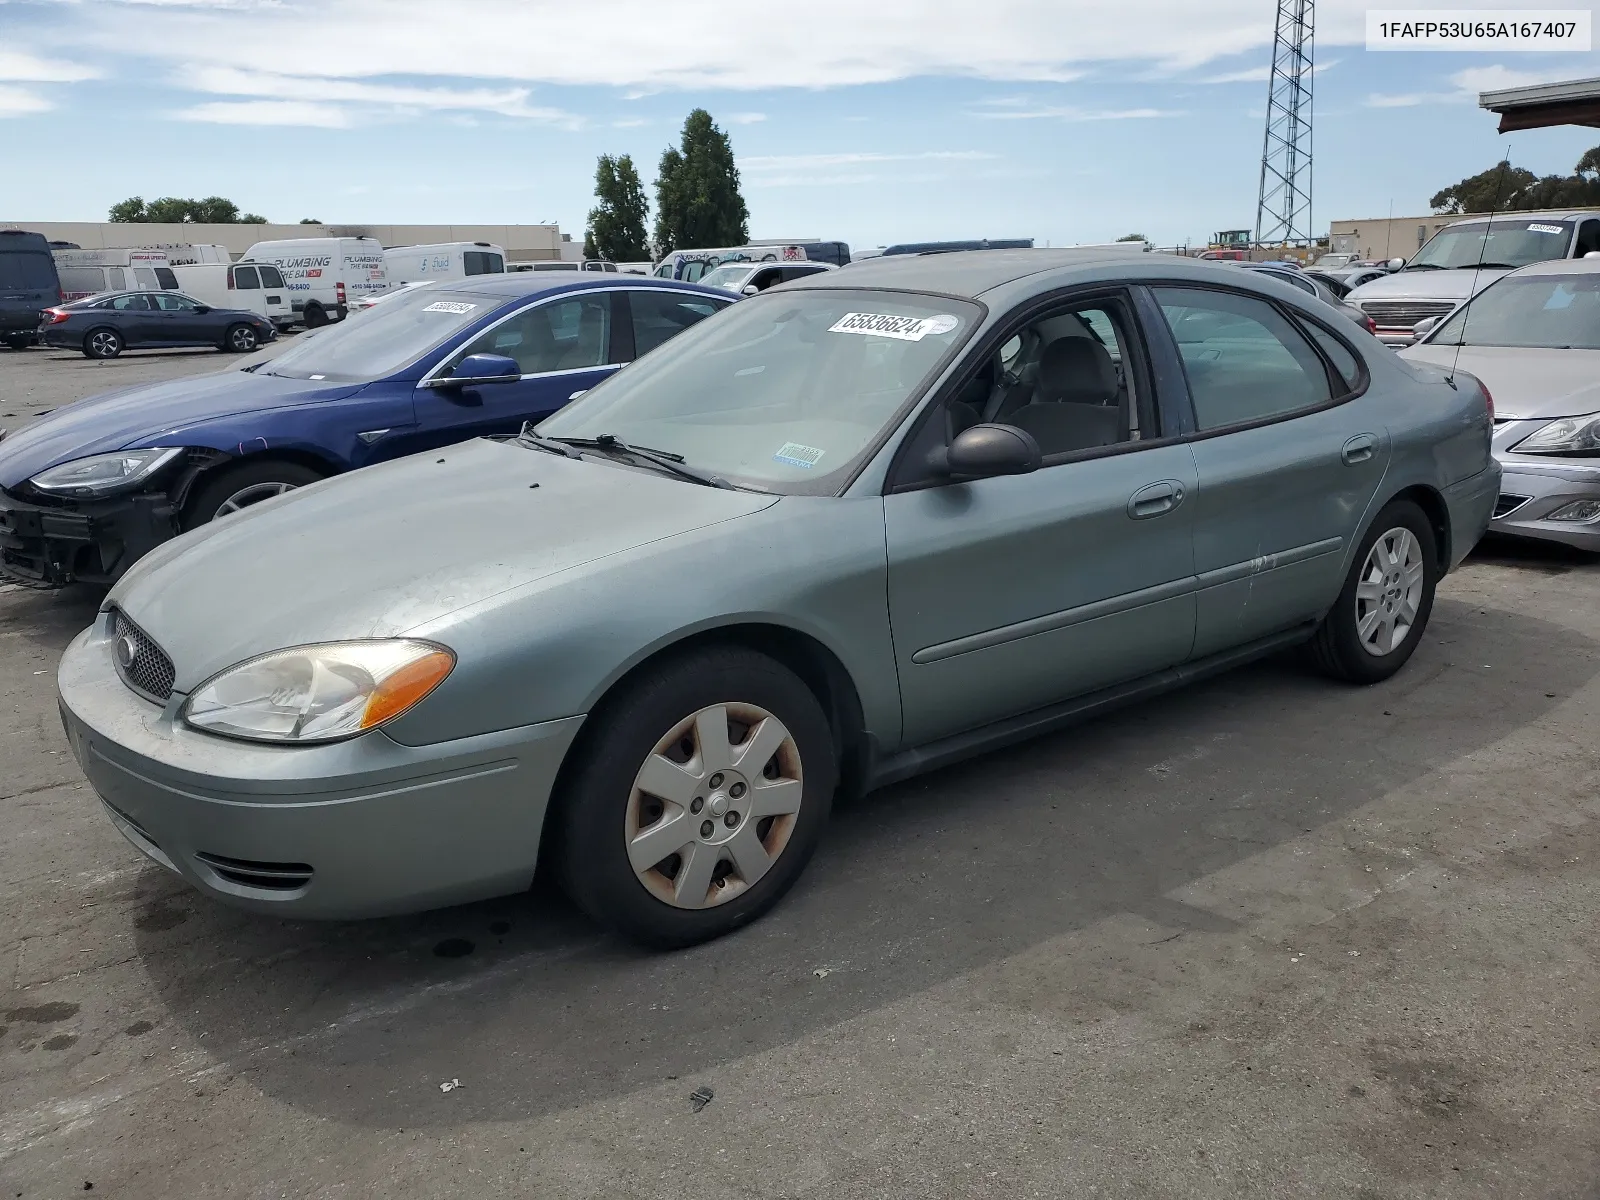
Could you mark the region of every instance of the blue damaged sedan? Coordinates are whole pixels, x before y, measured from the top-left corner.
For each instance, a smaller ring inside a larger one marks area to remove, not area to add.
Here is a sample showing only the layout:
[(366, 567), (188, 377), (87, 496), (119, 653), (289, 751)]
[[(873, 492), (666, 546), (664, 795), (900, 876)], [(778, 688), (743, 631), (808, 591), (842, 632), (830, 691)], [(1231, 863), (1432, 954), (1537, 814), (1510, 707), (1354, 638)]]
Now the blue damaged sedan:
[(150, 549), (174, 536), (328, 476), (484, 435), (514, 435), (525, 421), (544, 418), (623, 365), (733, 301), (725, 291), (627, 276), (528, 274), (474, 277), (402, 294), (348, 322), (309, 335), (265, 364), (110, 393), (64, 407), (7, 438), (0, 430), (0, 577), (49, 588), (79, 581), (108, 585)]
[(217, 899), (280, 916), (347, 917), (415, 910), (519, 891), (548, 869), (593, 917), (645, 945), (680, 946), (729, 932), (766, 911), (793, 885), (822, 837), (835, 793), (886, 784), (1298, 644), (1332, 678), (1364, 685), (1394, 676), (1422, 642), (1438, 582), (1482, 535), (1499, 491), (1487, 394), (1471, 376), (1405, 362), (1321, 302), (1280, 282), (1219, 265), (1108, 250), (1029, 250), (882, 259), (773, 288), (697, 325), (512, 440), (482, 439), (315, 484), (169, 542), (133, 565), (62, 658), (57, 683), (70, 746), (111, 821), (139, 851)]

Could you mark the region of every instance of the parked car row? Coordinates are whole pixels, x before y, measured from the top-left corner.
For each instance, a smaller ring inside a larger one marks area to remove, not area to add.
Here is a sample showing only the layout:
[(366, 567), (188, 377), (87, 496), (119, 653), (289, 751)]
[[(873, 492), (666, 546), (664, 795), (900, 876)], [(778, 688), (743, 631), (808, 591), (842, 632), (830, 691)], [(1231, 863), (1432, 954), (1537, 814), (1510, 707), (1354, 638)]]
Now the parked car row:
[(755, 295), (626, 276), (493, 275), (412, 288), (258, 366), (84, 401), (0, 441), (0, 562), (37, 582), (116, 581), (93, 624), (67, 650), (57, 675), (68, 740), (111, 821), (144, 854), (215, 898), (280, 916), (347, 917), (412, 910), (523, 890), (545, 869), (596, 919), (650, 946), (681, 946), (736, 929), (779, 901), (821, 839), (835, 792), (879, 786), (1298, 643), (1332, 677), (1365, 684), (1394, 675), (1423, 638), (1438, 580), (1474, 545), (1501, 495), (1489, 394), (1467, 371), (1400, 358), (1317, 296), (1261, 272), (1138, 253), (1025, 250), (884, 257), (777, 285)]

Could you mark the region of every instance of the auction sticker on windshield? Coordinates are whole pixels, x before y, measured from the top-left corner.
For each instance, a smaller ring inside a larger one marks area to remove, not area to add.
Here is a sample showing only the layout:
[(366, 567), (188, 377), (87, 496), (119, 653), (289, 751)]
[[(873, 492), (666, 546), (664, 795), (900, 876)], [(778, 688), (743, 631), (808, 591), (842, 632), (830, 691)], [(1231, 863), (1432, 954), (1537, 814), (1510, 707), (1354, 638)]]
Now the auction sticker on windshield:
[(1567, 231), (1562, 226), (1531, 223), (1527, 227), (1530, 232), (1535, 232), (1549, 234), (1561, 234)]
[(955, 316), (946, 314), (923, 318), (871, 313), (847, 313), (829, 328), (828, 332), (869, 335), (916, 342), (927, 336), (949, 333), (958, 326), (959, 320)]
[(424, 307), (421, 311), (426, 312), (442, 312), (456, 314), (467, 313), (479, 306), (475, 303), (442, 301), (437, 301)]
[(791, 442), (785, 442), (773, 456), (776, 461), (809, 470), (817, 463), (824, 454), (824, 450)]

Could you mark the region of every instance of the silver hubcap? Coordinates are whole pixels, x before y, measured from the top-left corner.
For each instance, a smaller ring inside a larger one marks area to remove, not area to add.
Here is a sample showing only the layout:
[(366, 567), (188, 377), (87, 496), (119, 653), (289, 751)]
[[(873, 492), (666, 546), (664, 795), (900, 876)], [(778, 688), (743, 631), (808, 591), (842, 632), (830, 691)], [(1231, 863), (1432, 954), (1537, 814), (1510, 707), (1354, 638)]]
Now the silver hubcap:
[(296, 485), (282, 482), (267, 482), (248, 486), (229, 496), (219, 507), (215, 514), (216, 519), (262, 501), (295, 489)]
[(1411, 633), (1421, 604), (1426, 573), (1423, 552), (1419, 541), (1410, 530), (1401, 527), (1388, 530), (1375, 542), (1366, 559), (1356, 590), (1356, 621), (1358, 637), (1363, 649), (1374, 656), (1385, 656), (1400, 647)]
[(237, 349), (246, 350), (253, 348), (255, 344), (255, 335), (251, 330), (240, 328), (233, 333), (233, 344)]
[(628, 800), (624, 831), (629, 858), (638, 879), (658, 900), (682, 909), (702, 909), (725, 903), (760, 881), (786, 847), (794, 830), (803, 792), (803, 775), (797, 744), (778, 718), (755, 705), (730, 703), (708, 706), (684, 719), (659, 741), (638, 772)]
[(113, 352), (118, 346), (117, 336), (105, 331), (92, 336), (91, 343), (97, 353), (105, 354)]

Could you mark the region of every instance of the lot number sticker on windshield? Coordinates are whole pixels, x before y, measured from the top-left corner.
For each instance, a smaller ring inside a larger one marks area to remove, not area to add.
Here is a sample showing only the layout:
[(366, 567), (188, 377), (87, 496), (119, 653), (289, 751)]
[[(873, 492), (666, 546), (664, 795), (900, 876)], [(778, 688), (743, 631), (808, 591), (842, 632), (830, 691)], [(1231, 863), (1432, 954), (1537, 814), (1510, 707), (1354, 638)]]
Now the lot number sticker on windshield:
[(437, 301), (424, 307), (421, 311), (426, 312), (441, 312), (457, 314), (467, 313), (479, 306), (474, 303), (442, 301)]
[(776, 461), (809, 470), (813, 468), (824, 454), (824, 450), (786, 441), (773, 456)]
[(916, 342), (930, 335), (942, 335), (955, 329), (959, 323), (956, 316), (945, 314), (924, 318), (868, 313), (847, 313), (829, 328), (829, 332), (867, 335)]
[(1550, 234), (1561, 234), (1565, 232), (1563, 226), (1543, 224), (1529, 224), (1527, 228), (1530, 232), (1534, 232)]

